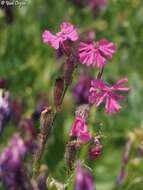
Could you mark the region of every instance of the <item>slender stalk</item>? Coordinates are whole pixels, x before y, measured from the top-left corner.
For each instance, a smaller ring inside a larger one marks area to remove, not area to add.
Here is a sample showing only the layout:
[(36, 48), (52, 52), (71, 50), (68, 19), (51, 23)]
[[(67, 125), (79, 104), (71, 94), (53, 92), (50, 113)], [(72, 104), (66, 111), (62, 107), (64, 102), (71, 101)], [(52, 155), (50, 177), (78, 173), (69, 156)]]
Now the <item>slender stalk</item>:
[(104, 71), (104, 65), (99, 72), (97, 76), (97, 79), (101, 79)]
[(38, 140), (39, 144), (37, 151), (35, 152), (34, 159), (34, 163), (33, 167), (34, 177), (37, 177), (38, 173), (39, 175), (39, 171), (41, 163), (41, 162), (44, 152), (44, 151), (46, 144), (47, 140), (49, 137), (51, 133), (53, 126), (56, 116), (56, 113), (53, 112), (51, 107), (47, 107), (41, 114), (40, 121), (40, 132), (38, 136)]
[[(54, 112), (51, 107), (47, 107), (41, 114), (40, 121), (40, 132), (38, 136), (38, 138), (39, 146), (37, 151), (34, 156), (34, 162), (33, 166), (34, 178), (36, 178), (38, 176), (40, 168), (41, 162), (44, 152), (46, 144), (47, 141), (51, 133), (57, 113), (59, 112), (59, 109), (55, 109), (57, 110)], [(62, 105), (64, 98), (68, 88), (71, 83), (66, 83), (64, 88), (63, 93), (60, 100), (61, 104)], [(74, 70), (73, 70), (71, 74), (71, 78), (72, 76), (72, 74)]]

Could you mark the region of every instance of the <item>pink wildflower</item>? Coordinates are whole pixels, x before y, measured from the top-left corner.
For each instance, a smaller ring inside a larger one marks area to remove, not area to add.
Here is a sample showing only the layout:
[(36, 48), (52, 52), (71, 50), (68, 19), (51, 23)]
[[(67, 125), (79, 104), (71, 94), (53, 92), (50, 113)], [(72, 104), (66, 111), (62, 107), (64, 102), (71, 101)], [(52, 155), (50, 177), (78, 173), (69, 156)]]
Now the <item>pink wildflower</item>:
[(105, 109), (107, 113), (111, 113), (118, 112), (122, 107), (118, 104), (118, 100), (122, 100), (125, 98), (122, 96), (117, 94), (116, 92), (119, 91), (127, 91), (130, 89), (124, 86), (124, 84), (129, 80), (126, 78), (118, 81), (115, 85), (111, 86), (111, 87), (102, 80), (101, 79), (93, 80), (91, 82), (91, 86), (89, 94), (89, 102), (96, 105), (96, 107), (99, 107), (101, 103), (105, 101)]
[(89, 135), (88, 126), (87, 127), (86, 123), (84, 119), (78, 116), (77, 116), (75, 121), (72, 127), (70, 134), (72, 136), (79, 138), (79, 141), (80, 139), (83, 143), (89, 141), (91, 137), (90, 133)]
[(52, 46), (53, 48), (58, 49), (59, 49), (60, 45), (61, 44), (65, 41), (69, 40), (72, 41), (76, 41), (78, 38), (78, 34), (76, 28), (74, 28), (74, 27), (71, 23), (67, 22), (64, 22), (60, 25), (61, 31), (57, 33), (54, 35), (49, 31), (48, 30), (44, 31), (43, 36), (42, 34), (43, 42), (48, 44)]
[(79, 59), (82, 64), (86, 64), (88, 66), (92, 65), (93, 66), (100, 68), (102, 68), (105, 64), (107, 59), (111, 59), (116, 50), (116, 47), (114, 43), (110, 42), (109, 42), (105, 39), (104, 39), (97, 42), (84, 43), (82, 42), (80, 43), (79, 52)]

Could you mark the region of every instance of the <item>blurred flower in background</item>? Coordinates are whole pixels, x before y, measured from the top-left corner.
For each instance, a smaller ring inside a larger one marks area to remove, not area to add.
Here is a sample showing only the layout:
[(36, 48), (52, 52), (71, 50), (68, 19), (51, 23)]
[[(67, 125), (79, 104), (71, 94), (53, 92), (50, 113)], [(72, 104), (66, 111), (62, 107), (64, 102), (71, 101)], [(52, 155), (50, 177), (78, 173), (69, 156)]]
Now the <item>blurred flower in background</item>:
[[(109, 64), (109, 68), (105, 68), (105, 72), (104, 79), (114, 83), (116, 78), (121, 78), (127, 74), (131, 91), (126, 102), (125, 109), (117, 114), (110, 117), (102, 113), (100, 109), (97, 111), (94, 106), (90, 113), (90, 120), (88, 117), (88, 124), (95, 133), (96, 129), (99, 132), (103, 130), (105, 135), (105, 139), (103, 138), (104, 151), (101, 159), (96, 159), (102, 151), (101, 147), (88, 141), (86, 159), (90, 157), (94, 161), (88, 161), (96, 178), (96, 189), (110, 190), (113, 189), (115, 178), (119, 172), (119, 183), (122, 187), (115, 187), (115, 189), (130, 190), (142, 190), (143, 162), (142, 129), (135, 133), (134, 128), (142, 125), (143, 121), (143, 103), (142, 99), (143, 91), (143, 68), (142, 61), (143, 55), (142, 51), (143, 33), (143, 0), (126, 0), (122, 1), (114, 0), (63, 0), (59, 1), (55, 0), (42, 1), (38, 0), (33, 3), (31, 1), (21, 8), (17, 6), (4, 8), (0, 6), (0, 78), (7, 78), (9, 89), (5, 80), (0, 80), (0, 87), (3, 92), (9, 92), (8, 109), (12, 111), (0, 111), (0, 126), (4, 129), (0, 141), (0, 152), (3, 154), (5, 147), (11, 139), (13, 134), (20, 133), (20, 137), (23, 141), (27, 152), (33, 152), (36, 146), (31, 142), (35, 142), (35, 136), (22, 132), (24, 127), (18, 127), (30, 125), (34, 120), (34, 128), (38, 129), (40, 112), (44, 107), (51, 103), (54, 81), (57, 77), (56, 73), (60, 74), (63, 67), (64, 56), (59, 60), (52, 55), (54, 51), (42, 43), (40, 37), (45, 27), (55, 35), (61, 21), (67, 20), (75, 25), (80, 29), (79, 39), (86, 43), (100, 39), (104, 36), (111, 41), (115, 42), (118, 47), (118, 51)], [(48, 170), (61, 181), (64, 181), (67, 175), (64, 169), (61, 169), (64, 164), (62, 156), (65, 150), (65, 143), (68, 137), (69, 127), (74, 119), (71, 115), (71, 111), (76, 104), (88, 103), (88, 92), (91, 80), (97, 76), (98, 69), (91, 69), (92, 77), (86, 66), (86, 71), (81, 77), (79, 72), (75, 72), (73, 80), (76, 84), (73, 89), (73, 100), (71, 98), (69, 90), (62, 107), (63, 112), (58, 115), (53, 132), (52, 138), (50, 138), (43, 162), (48, 165)], [(126, 162), (125, 167), (122, 167), (123, 159), (120, 159), (124, 148), (125, 134), (132, 130), (134, 136), (136, 137), (131, 149), (128, 160), (125, 153)], [(16, 174), (6, 171), (5, 179), (11, 181), (17, 180), (16, 184), (7, 182), (16, 189), (19, 189), (19, 184), (23, 184), (27, 181), (22, 166)], [(42, 91), (46, 92), (49, 102), (45, 102), (43, 97), (36, 98), (38, 94)], [(70, 144), (70, 148), (73, 155), (76, 148), (74, 144)], [(79, 154), (81, 159), (84, 159), (84, 149)], [(3, 95), (0, 97), (1, 102), (7, 102)], [(26, 163), (25, 158), (29, 163), (30, 158), (24, 155), (24, 162)], [(63, 54), (63, 50), (58, 49), (59, 55)], [(7, 19), (12, 20), (12, 24), (8, 24)], [(73, 42), (68, 42), (68, 46), (73, 46)], [(45, 186), (45, 181), (39, 184)], [(0, 189), (4, 189), (1, 182)], [(24, 138), (21, 133), (27, 134)], [(30, 162), (28, 169), (31, 170)], [(84, 67), (80, 64), (78, 68)], [(137, 183), (141, 183), (141, 188)], [(72, 141), (76, 139), (71, 137)], [(29, 143), (25, 142), (26, 138)], [(6, 108), (2, 106), (2, 110)], [(30, 113), (34, 113), (32, 117)], [(98, 88), (97, 92), (101, 91)], [(28, 187), (28, 190), (33, 188)], [(105, 102), (104, 98), (103, 107)], [(66, 45), (67, 42), (62, 45)]]
[(24, 166), (24, 160), (29, 153), (33, 153), (37, 148), (37, 145), (35, 141), (36, 139), (36, 134), (35, 130), (33, 126), (32, 120), (28, 119), (25, 119), (21, 120), (18, 126), (18, 132), (16, 132), (8, 142), (8, 146), (4, 149), (0, 156), (0, 178), (6, 188), (6, 189), (10, 189), (14, 190), (19, 189), (24, 189), (26, 190), (31, 189), (31, 185)]
[(36, 140), (37, 132), (35, 126), (34, 128), (34, 123), (32, 119), (30, 118), (26, 119), (28, 118), (22, 118), (19, 123), (18, 126), (18, 128), (17, 128), (19, 132), (20, 135), (24, 141), (25, 145), (27, 149), (27, 152), (31, 153), (36, 152), (34, 151), (38, 148), (37, 145)]
[(24, 113), (24, 106), (22, 100), (21, 101), (20, 97), (18, 97), (13, 100), (12, 101), (11, 105), (12, 103), (12, 111), (11, 115), (12, 119), (16, 125), (18, 124), (21, 118), (23, 113)]
[(81, 70), (78, 82), (77, 83), (73, 89), (73, 96), (75, 101), (79, 106), (79, 104), (83, 104), (88, 103), (89, 90), (92, 78), (89, 73), (90, 72), (88, 72), (85, 70)]
[(93, 16), (96, 16), (98, 12), (106, 8), (108, 4), (108, 0), (72, 0), (72, 1), (75, 5), (76, 6), (80, 8), (83, 7), (89, 7), (91, 10), (93, 14)]
[(108, 0), (88, 0), (89, 4), (89, 5), (91, 8), (93, 12), (95, 12), (99, 10), (103, 9), (107, 6), (108, 2)]
[(7, 4), (10, 3), (9, 4), (13, 2), (11, 0), (7, 1), (8, 3), (6, 3), (6, 0), (0, 0), (0, 9), (2, 9), (4, 11), (7, 23), (12, 23), (14, 19), (14, 9), (13, 5), (8, 6)]
[(80, 162), (77, 164), (76, 173), (75, 186), (75, 190), (95, 190), (95, 188), (93, 176), (92, 177), (91, 171), (88, 171), (90, 170), (82, 166)]
[[(3, 88), (0, 88), (0, 135), (1, 135), (4, 128), (7, 122), (9, 121), (11, 113), (11, 106), (10, 93)], [(3, 87), (5, 86), (4, 81), (0, 81), (0, 86)]]
[(23, 160), (25, 156), (27, 151), (26, 152), (26, 147), (24, 142), (20, 137), (18, 134), (15, 134), (9, 142), (9, 143), (8, 147), (4, 150), (0, 156), (0, 179), (1, 179), (3, 183), (7, 190), (8, 189), (19, 189), (20, 186), (23, 185), (18, 179), (22, 176), (19, 175), (21, 170)]

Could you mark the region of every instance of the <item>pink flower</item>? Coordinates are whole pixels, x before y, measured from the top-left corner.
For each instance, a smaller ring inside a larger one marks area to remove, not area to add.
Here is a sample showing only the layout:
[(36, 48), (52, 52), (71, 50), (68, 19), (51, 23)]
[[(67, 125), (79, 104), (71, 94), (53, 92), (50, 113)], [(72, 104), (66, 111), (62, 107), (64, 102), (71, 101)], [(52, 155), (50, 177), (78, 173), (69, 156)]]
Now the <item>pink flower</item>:
[(107, 60), (107, 59), (111, 59), (116, 50), (116, 47), (114, 43), (110, 42), (109, 42), (105, 39), (104, 39), (97, 42), (84, 43), (82, 42), (80, 43), (79, 52), (79, 59), (82, 64), (86, 64), (88, 66), (92, 65), (92, 66), (100, 68), (102, 68), (105, 64)]
[(118, 81), (115, 85), (111, 86), (111, 87), (102, 80), (101, 79), (93, 80), (91, 81), (91, 85), (89, 95), (89, 102), (96, 105), (96, 107), (99, 107), (102, 102), (105, 102), (105, 109), (107, 113), (111, 113), (118, 112), (122, 107), (118, 104), (118, 100), (122, 100), (125, 98), (122, 96), (117, 94), (117, 91), (127, 91), (130, 89), (124, 86), (124, 84), (129, 80), (126, 78)]
[(84, 119), (78, 116), (77, 116), (75, 121), (72, 127), (70, 134), (72, 136), (79, 138), (79, 140), (80, 140), (84, 143), (90, 140), (91, 136), (89, 133), (88, 128)]
[(77, 31), (71, 23), (67, 22), (64, 22), (60, 25), (61, 31), (57, 33), (54, 35), (49, 31), (48, 30), (44, 31), (43, 36), (42, 34), (43, 42), (48, 44), (52, 46), (53, 48), (58, 49), (63, 42), (67, 40), (74, 41), (76, 41), (78, 39), (78, 35)]

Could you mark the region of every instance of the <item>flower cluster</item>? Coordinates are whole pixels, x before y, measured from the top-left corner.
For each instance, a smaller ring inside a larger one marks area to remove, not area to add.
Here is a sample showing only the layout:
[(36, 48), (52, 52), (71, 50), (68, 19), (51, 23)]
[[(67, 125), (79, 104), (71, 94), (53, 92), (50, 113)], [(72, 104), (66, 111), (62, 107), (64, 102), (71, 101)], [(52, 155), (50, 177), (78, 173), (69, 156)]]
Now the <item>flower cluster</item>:
[[(102, 150), (101, 137), (100, 135), (94, 135), (91, 133), (87, 124), (87, 120), (90, 107), (94, 104), (97, 108), (103, 103), (105, 103), (105, 111), (110, 114), (113, 113), (118, 112), (121, 108), (119, 101), (124, 99), (124, 96), (117, 93), (127, 91), (130, 89), (124, 85), (129, 80), (126, 78), (119, 80), (115, 84), (111, 86), (106, 82), (102, 78), (103, 73), (105, 67), (108, 60), (112, 59), (112, 58), (116, 51), (116, 45), (106, 39), (102, 39), (98, 41), (94, 41), (95, 35), (94, 31), (91, 33), (92, 35), (85, 38), (85, 40), (79, 35), (78, 31), (71, 23), (67, 22), (63, 22), (60, 27), (62, 30), (54, 35), (47, 30), (42, 34), (43, 42), (48, 44), (57, 50), (60, 50), (68, 58), (64, 66), (64, 70), (63, 75), (56, 80), (54, 92), (54, 97), (55, 105), (58, 111), (62, 101), (62, 99), (68, 86), (71, 82), (72, 78), (72, 74), (77, 65), (77, 62), (84, 65), (99, 69), (100, 70), (96, 79), (92, 79), (85, 71), (81, 73), (79, 81), (75, 87), (73, 93), (77, 103), (81, 105), (76, 109), (75, 116), (76, 114), (75, 120), (71, 128), (70, 133), (71, 140), (67, 144), (66, 152), (65, 156), (67, 165), (71, 170), (73, 167), (73, 163), (76, 158), (76, 151), (81, 148), (83, 144), (88, 144), (88, 157), (90, 160), (94, 160), (100, 155)], [(85, 189), (90, 190), (94, 189), (93, 179), (89, 171), (85, 169), (79, 164), (76, 171), (76, 176), (75, 189), (80, 190)], [(96, 3), (96, 1), (89, 1), (93, 7)]]
[[(75, 161), (77, 149), (82, 148), (82, 145), (87, 144), (88, 146), (88, 157), (90, 160), (94, 160), (101, 154), (102, 148), (101, 140), (101, 136), (97, 134), (92, 134), (89, 129), (87, 122), (88, 117), (91, 106), (94, 105), (98, 108), (102, 103), (105, 103), (105, 111), (110, 114), (117, 112), (122, 108), (118, 101), (124, 100), (124, 96), (118, 93), (120, 92), (124, 92), (130, 89), (124, 85), (129, 80), (126, 78), (119, 80), (112, 86), (103, 80), (102, 76), (107, 62), (108, 60), (112, 59), (112, 58), (116, 51), (116, 45), (106, 39), (102, 39), (98, 41), (94, 41), (95, 35), (93, 31), (85, 39), (81, 37), (77, 30), (71, 23), (67, 22), (63, 22), (60, 27), (62, 30), (54, 35), (49, 31), (47, 29), (42, 35), (44, 43), (48, 44), (55, 49), (61, 51), (67, 58), (67, 60), (63, 67), (64, 69), (63, 75), (57, 78), (55, 85), (54, 94), (54, 101), (57, 112), (60, 108), (61, 104), (66, 91), (72, 80), (72, 75), (74, 70), (78, 64), (82, 64), (99, 70), (98, 76), (94, 79), (86, 74), (85, 72), (81, 73), (79, 81), (75, 87), (73, 91), (74, 96), (76, 99), (77, 104), (81, 104), (77, 108), (75, 114), (75, 120), (71, 128), (70, 133), (70, 140), (67, 144), (65, 157), (67, 165), (71, 170), (73, 167), (73, 162)], [(76, 171), (76, 179), (75, 188), (76, 190), (85, 189), (90, 190), (94, 189), (93, 180), (91, 174), (87, 171), (79, 164)]]
[[(98, 108), (102, 102), (105, 102), (105, 109), (107, 113), (111, 113), (118, 112), (121, 108), (121, 107), (118, 103), (119, 100), (123, 100), (125, 98), (122, 96), (117, 94), (118, 91), (127, 91), (130, 89), (126, 87), (123, 85), (127, 82), (127, 78), (119, 80), (116, 84), (110, 87), (103, 79), (101, 79), (102, 74), (101, 77), (91, 81), (91, 86), (89, 92), (89, 96), (88, 98), (90, 104), (95, 104)], [(102, 70), (104, 69), (105, 65), (107, 62), (107, 60), (112, 58), (116, 51), (116, 47), (114, 43), (109, 41), (105, 39), (103, 39), (98, 42), (93, 41), (93, 40), (89, 42), (79, 42), (78, 53), (76, 53), (77, 57), (77, 58), (81, 64), (86, 64), (84, 65), (96, 67)], [(62, 46), (59, 45), (64, 43), (63, 42), (70, 40), (74, 42), (78, 40), (79, 38), (77, 30), (73, 25), (68, 22), (65, 22), (61, 24), (61, 31), (57, 33), (53, 38), (53, 36), (49, 31), (45, 31), (43, 34), (43, 43), (47, 43), (56, 49), (58, 49)], [(82, 91), (83, 86), (79, 84), (75, 90), (75, 94), (77, 90), (82, 92), (84, 91), (85, 97), (88, 93), (88, 92), (83, 90)]]
[(88, 155), (89, 153), (89, 158), (90, 160), (94, 160), (101, 154), (102, 146), (100, 140), (100, 136), (95, 136), (90, 133), (88, 128), (89, 128), (86, 122), (86, 117), (87, 119), (88, 115), (89, 108), (87, 104), (86, 104), (78, 107), (76, 113), (76, 117), (73, 125), (70, 132), (70, 136), (75, 137), (77, 141), (74, 145), (75, 149), (77, 145), (78, 148), (79, 148), (78, 146), (82, 145), (86, 143), (89, 143), (89, 150)]
[(0, 177), (6, 188), (8, 189), (11, 187), (16, 188), (14, 189), (18, 188), (18, 181), (16, 178), (17, 175), (21, 169), (21, 165), (26, 153), (26, 147), (23, 141), (19, 136), (17, 133), (11, 140), (8, 147), (7, 147), (1, 155), (0, 158)]

